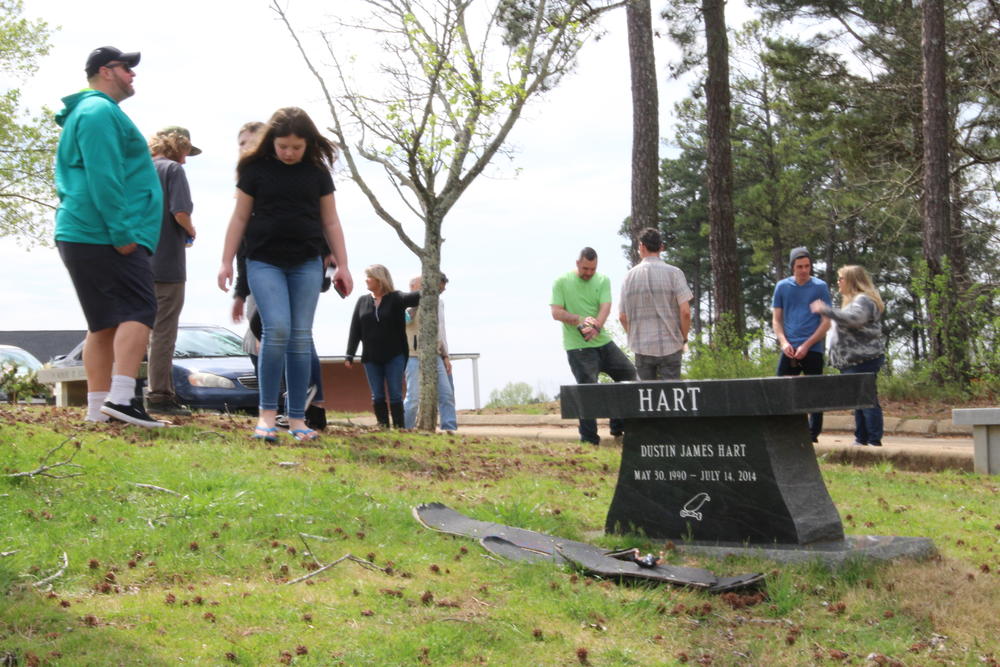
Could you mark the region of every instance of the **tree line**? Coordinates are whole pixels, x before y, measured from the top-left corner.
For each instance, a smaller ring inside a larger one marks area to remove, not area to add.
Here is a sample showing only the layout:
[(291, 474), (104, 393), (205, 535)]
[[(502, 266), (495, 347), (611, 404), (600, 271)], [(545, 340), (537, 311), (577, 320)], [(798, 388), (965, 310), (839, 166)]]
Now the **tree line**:
[[(660, 161), (659, 223), (669, 244), (668, 260), (685, 270), (694, 292), (695, 331), (722, 344), (744, 344), (745, 338), (725, 339), (725, 317), (741, 323), (767, 345), (770, 297), (774, 283), (786, 274), (789, 248), (806, 244), (817, 259), (820, 277), (834, 285), (837, 266), (860, 263), (875, 275), (888, 305), (884, 322), (891, 357), (924, 366), (937, 380), (962, 384), (1000, 376), (996, 349), (1000, 332), (997, 309), (997, 181), (1000, 74), (1000, 4), (987, 0), (926, 1), (922, 2), (757, 0), (758, 17), (730, 35), (723, 32), (729, 81), (716, 75), (709, 46), (699, 59), (697, 30), (703, 31), (706, 46), (712, 41), (711, 1), (674, 0), (669, 17), (698, 76), (689, 96), (674, 105), (678, 121), (668, 140), (677, 156)], [(726, 250), (712, 239), (729, 224), (735, 236), (735, 248)], [(720, 144), (731, 151), (731, 174), (719, 174), (718, 154)], [(738, 280), (738, 300), (728, 293), (733, 276)], [(720, 85), (728, 87), (731, 108), (717, 89)], [(713, 115), (728, 114), (729, 126), (713, 120)], [(811, 25), (809, 37), (794, 33)], [(628, 219), (621, 233), (631, 236)]]

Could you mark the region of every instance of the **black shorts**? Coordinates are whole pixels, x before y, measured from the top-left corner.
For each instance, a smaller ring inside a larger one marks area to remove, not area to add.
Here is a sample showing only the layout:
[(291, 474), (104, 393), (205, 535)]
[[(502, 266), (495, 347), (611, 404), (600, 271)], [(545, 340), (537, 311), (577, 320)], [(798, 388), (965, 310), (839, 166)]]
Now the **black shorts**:
[(56, 241), (61, 258), (69, 273), (87, 322), (88, 330), (93, 332), (116, 327), (124, 322), (135, 321), (152, 328), (155, 322), (157, 302), (155, 293), (150, 252), (141, 245), (129, 255), (119, 254), (113, 246), (71, 242)]

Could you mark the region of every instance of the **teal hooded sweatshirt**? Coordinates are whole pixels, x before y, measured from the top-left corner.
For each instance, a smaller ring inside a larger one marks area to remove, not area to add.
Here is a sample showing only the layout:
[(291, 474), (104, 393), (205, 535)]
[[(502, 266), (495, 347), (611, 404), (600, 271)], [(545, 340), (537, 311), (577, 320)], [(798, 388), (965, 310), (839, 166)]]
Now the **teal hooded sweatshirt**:
[(55, 219), (55, 240), (60, 241), (106, 245), (121, 247), (134, 242), (154, 253), (159, 239), (162, 213), (162, 189), (145, 139), (131, 120), (111, 97), (97, 90), (87, 89), (63, 98), (64, 107), (54, 119), (63, 128), (56, 155), (55, 183), (60, 202)]

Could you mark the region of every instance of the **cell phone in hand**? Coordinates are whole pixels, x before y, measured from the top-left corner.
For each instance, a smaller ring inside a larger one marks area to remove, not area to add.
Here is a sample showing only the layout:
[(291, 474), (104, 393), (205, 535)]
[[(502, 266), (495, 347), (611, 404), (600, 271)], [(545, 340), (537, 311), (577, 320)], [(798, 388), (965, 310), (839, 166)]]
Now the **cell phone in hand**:
[(347, 298), (347, 293), (345, 287), (343, 283), (335, 280), (333, 284), (334, 289), (338, 295), (342, 298)]

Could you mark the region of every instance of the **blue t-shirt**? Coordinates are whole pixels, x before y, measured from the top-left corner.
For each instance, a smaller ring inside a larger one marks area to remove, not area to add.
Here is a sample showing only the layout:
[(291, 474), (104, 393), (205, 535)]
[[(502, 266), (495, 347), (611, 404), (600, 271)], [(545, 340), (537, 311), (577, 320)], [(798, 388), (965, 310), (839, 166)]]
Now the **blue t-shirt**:
[[(829, 289), (825, 282), (813, 277), (803, 285), (799, 285), (792, 276), (782, 280), (776, 285), (772, 302), (772, 308), (782, 308), (782, 323), (786, 339), (796, 348), (812, 336), (821, 323), (821, 316), (810, 311), (810, 303), (818, 299), (822, 300), (828, 305), (832, 305)], [(824, 352), (826, 340), (822, 338), (811, 347), (809, 351)]]

